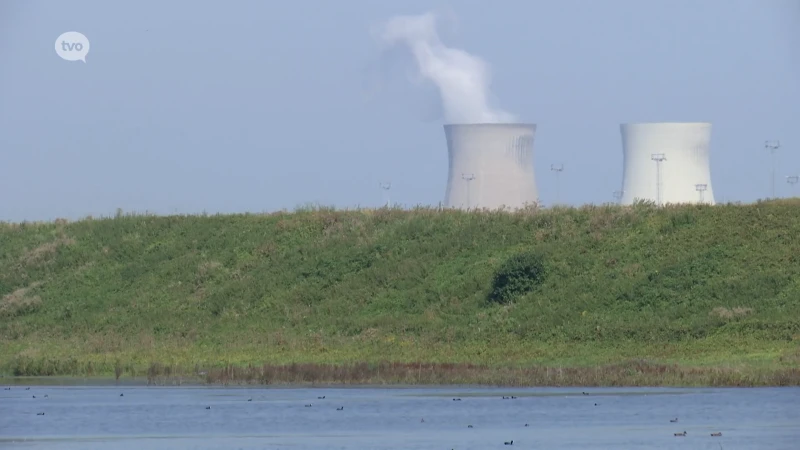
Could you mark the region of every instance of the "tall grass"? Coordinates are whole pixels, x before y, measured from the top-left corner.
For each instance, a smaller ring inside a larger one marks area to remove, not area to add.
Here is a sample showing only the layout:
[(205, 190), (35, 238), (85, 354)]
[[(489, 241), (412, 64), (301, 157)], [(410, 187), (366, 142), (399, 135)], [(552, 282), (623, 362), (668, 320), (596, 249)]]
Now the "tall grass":
[[(533, 367), (587, 370), (644, 358), (676, 369), (662, 383), (709, 381), (705, 373), (745, 373), (755, 384), (797, 379), (800, 356), (800, 201), (769, 201), (749, 205), (593, 206), (512, 212), (464, 212), (437, 208), (336, 210), (317, 206), (269, 214), (177, 216), (129, 215), (48, 223), (0, 223), (0, 371), (22, 375), (102, 374), (120, 376), (148, 372), (153, 366), (170, 367), (171, 373), (193, 374), (196, 367), (247, 372), (247, 367), (279, 367), (306, 364), (339, 369), (400, 363), (473, 364), (484, 368), (447, 371), (424, 380), (500, 380), (502, 372), (532, 383), (542, 383), (551, 378), (527, 374)], [(533, 251), (538, 269), (514, 271), (514, 289), (504, 289), (503, 301), (491, 301), (500, 272)], [(352, 379), (392, 382), (414, 381), (401, 372), (358, 372)], [(517, 278), (536, 272), (536, 283)], [(343, 380), (322, 370), (320, 379)], [(627, 379), (600, 369), (609, 379)], [(648, 383), (659, 384), (657, 376), (647, 376)], [(589, 376), (572, 377), (593, 384)]]

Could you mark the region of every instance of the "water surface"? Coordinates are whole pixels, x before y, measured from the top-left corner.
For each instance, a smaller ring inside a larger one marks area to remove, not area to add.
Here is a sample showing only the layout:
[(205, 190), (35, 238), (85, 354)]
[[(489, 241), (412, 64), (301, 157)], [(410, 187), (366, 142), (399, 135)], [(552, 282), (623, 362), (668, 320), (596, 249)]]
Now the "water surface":
[[(484, 388), (242, 388), (194, 387), (94, 386), (16, 386), (0, 391), (0, 449), (181, 449), (291, 449), (298, 450), (463, 449), (652, 449), (797, 450), (800, 446), (800, 388), (665, 389), (661, 388), (592, 389), (554, 388), (516, 389)], [(675, 432), (687, 431), (687, 437), (674, 437)], [(710, 437), (712, 432), (722, 432), (722, 437)], [(512, 448), (503, 443), (513, 440)]]

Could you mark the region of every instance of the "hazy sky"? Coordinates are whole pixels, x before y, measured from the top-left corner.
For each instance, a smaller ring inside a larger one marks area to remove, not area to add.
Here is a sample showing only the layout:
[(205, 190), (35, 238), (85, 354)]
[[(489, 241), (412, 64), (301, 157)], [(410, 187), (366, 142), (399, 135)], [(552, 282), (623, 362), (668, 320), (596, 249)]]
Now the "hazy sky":
[[(408, 82), (409, 65), (376, 63), (380, 52), (370, 28), (397, 15), (446, 11), (440, 32), (443, 42), (483, 58), (491, 67), (493, 101), (523, 121), (539, 124), (534, 146), (539, 195), (546, 204), (554, 200), (556, 186), (550, 163), (563, 163), (561, 200), (573, 204), (609, 202), (621, 185), (622, 157), (619, 123), (633, 121), (712, 121), (712, 178), (717, 201), (752, 201), (770, 195), (770, 157), (763, 147), (766, 139), (780, 139), (777, 194), (791, 194), (784, 176), (800, 172), (800, 50), (800, 6), (792, 0), (632, 0), (268, 1), (68, 1), (0, 0), (0, 221), (43, 220), (114, 214), (115, 209), (168, 213), (270, 211), (315, 202), (340, 207), (377, 206), (384, 200), (379, 181), (392, 180), (391, 199), (405, 205), (436, 204), (443, 199), (447, 174), (447, 158), (438, 93), (432, 87)], [(82, 31), (92, 43), (86, 63), (62, 61), (53, 50), (56, 38), (65, 31)]]

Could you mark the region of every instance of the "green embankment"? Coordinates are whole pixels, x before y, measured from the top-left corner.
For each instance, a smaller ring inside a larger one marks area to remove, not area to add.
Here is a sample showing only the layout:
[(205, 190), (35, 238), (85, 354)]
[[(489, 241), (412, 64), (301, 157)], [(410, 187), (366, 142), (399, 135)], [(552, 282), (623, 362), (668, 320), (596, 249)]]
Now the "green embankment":
[[(800, 202), (787, 200), (744, 205), (657, 207), (642, 204), (631, 207), (604, 206), (511, 213), (440, 211), (432, 209), (339, 211), (324, 209), (257, 215), (181, 216), (134, 216), (51, 223), (0, 224), (0, 373), (33, 375), (142, 374), (155, 362), (185, 375), (215, 367), (297, 363), (417, 362), (482, 364), (502, 370), (533, 366), (586, 368), (640, 359), (690, 369), (694, 373), (725, 370), (762, 377), (783, 370), (800, 376)], [(495, 274), (511, 257), (533, 251), (543, 267), (532, 289), (503, 303), (490, 301)]]

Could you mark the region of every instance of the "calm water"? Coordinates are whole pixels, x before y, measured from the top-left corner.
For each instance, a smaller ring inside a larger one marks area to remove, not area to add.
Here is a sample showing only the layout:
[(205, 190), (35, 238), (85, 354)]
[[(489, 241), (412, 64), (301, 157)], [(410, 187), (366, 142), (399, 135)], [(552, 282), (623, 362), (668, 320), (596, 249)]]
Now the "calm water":
[[(102, 387), (36, 386), (13, 386), (10, 391), (0, 390), (0, 449), (295, 449), (349, 449), (368, 450), (391, 449), (699, 449), (775, 449), (796, 450), (800, 448), (800, 388), (761, 389), (469, 389), (465, 388), (361, 389), (321, 389), (166, 387)], [(674, 437), (672, 433), (686, 431), (687, 437)], [(711, 432), (722, 432), (722, 437), (710, 437)], [(503, 445), (513, 439), (513, 447)]]

